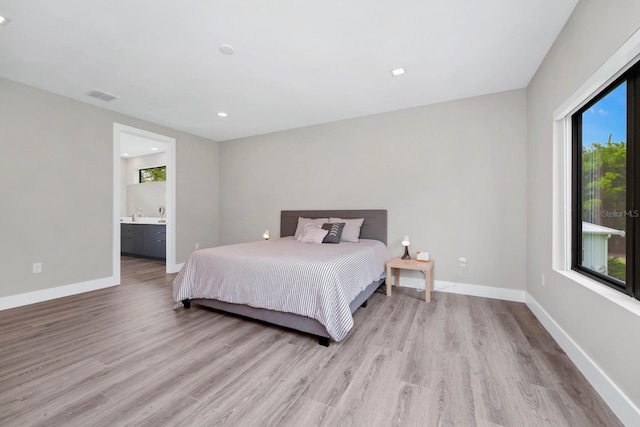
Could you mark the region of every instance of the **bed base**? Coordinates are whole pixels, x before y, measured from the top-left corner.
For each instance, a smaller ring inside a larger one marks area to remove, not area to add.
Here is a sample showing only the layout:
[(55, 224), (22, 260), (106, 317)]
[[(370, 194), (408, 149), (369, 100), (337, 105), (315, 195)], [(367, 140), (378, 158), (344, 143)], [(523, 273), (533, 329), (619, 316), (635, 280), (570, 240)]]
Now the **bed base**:
[[(310, 334), (316, 336), (319, 340), (319, 344), (328, 348), (330, 340), (330, 336), (325, 327), (315, 319), (292, 313), (279, 312), (267, 309), (253, 307), (245, 305), (231, 303), (210, 299), (193, 299), (191, 300), (183, 300), (182, 303), (185, 309), (190, 308), (192, 303), (263, 322), (276, 325)], [(354, 299), (349, 306), (352, 313), (360, 307), (367, 307), (368, 298), (385, 282), (384, 278), (371, 283), (359, 294)]]

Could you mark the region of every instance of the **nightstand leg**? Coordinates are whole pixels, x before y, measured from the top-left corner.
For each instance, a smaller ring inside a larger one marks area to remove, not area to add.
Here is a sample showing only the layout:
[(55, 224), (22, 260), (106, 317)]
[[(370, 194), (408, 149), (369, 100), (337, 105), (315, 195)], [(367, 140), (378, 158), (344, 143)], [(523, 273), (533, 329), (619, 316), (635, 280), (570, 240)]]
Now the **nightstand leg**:
[(395, 281), (394, 285), (397, 286), (399, 286), (400, 278), (400, 268), (396, 268), (395, 271)]
[(431, 274), (431, 291), (435, 291), (435, 284), (434, 286), (435, 278), (435, 263), (432, 267)]
[(423, 273), (425, 273), (425, 300), (426, 302), (430, 302), (431, 296), (431, 287), (432, 289), (431, 280), (431, 276), (432, 272), (431, 270), (427, 270)]
[(386, 294), (387, 296), (391, 296), (392, 291), (391, 288), (392, 274), (391, 276), (391, 267), (387, 266), (386, 281)]

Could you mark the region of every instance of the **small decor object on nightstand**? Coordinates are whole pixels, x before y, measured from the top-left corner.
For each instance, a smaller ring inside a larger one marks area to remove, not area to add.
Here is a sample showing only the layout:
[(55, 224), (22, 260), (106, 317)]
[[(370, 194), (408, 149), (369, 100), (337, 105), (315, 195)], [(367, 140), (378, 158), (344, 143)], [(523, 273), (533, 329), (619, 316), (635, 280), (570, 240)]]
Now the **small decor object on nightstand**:
[(422, 252), (418, 251), (417, 253), (416, 260), (422, 262), (428, 262), (430, 258), (429, 257), (429, 252)]
[(403, 257), (402, 255), (401, 259), (406, 260), (410, 260), (411, 258), (408, 251), (408, 248), (410, 244), (409, 236), (405, 235), (402, 241), (402, 245), (405, 247), (405, 251)]
[(266, 240), (269, 240), (270, 234), (269, 235), (269, 230), (265, 230), (265, 232), (264, 232), (262, 237)]

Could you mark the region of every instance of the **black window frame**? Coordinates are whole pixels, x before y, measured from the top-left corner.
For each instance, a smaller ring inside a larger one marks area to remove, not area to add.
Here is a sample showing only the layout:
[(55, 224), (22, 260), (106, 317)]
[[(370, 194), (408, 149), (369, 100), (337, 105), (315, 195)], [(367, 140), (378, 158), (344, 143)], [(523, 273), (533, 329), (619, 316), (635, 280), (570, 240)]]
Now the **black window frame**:
[(143, 176), (142, 178), (143, 171), (155, 169), (164, 169), (165, 171), (165, 182), (166, 180), (166, 165), (162, 166), (159, 166), (146, 168), (140, 169), (139, 170), (139, 183), (156, 182), (163, 182), (161, 181), (143, 181)]
[[(640, 142), (640, 62), (635, 64), (571, 116), (572, 136), (572, 209), (571, 269), (634, 298), (640, 300), (640, 227), (638, 216), (640, 205), (640, 150), (638, 146)], [(582, 266), (582, 146), (582, 114), (607, 95), (625, 80), (627, 84), (627, 136), (626, 140), (627, 148), (627, 175), (626, 182), (627, 186), (626, 221), (626, 282), (617, 279), (594, 271)]]

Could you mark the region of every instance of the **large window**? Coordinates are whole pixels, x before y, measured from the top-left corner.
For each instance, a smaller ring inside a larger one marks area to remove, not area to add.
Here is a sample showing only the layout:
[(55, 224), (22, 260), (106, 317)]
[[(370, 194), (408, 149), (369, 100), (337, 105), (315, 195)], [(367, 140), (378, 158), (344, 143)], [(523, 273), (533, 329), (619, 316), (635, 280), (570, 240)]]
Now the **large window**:
[(640, 230), (638, 223), (640, 195), (640, 151), (636, 148), (640, 142), (640, 66), (638, 63), (572, 116), (573, 166), (573, 195), (572, 268), (607, 285), (640, 299), (640, 238), (636, 235)]

